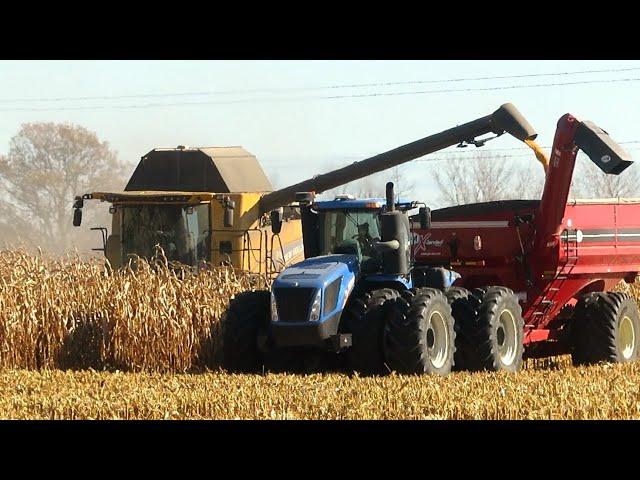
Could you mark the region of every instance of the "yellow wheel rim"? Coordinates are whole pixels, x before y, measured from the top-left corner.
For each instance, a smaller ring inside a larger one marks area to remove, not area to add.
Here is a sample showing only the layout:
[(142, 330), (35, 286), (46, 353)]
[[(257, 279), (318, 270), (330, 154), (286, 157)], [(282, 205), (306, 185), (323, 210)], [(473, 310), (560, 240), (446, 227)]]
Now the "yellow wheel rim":
[(503, 365), (508, 366), (512, 365), (515, 361), (518, 348), (518, 339), (516, 321), (510, 310), (503, 310), (500, 315), (498, 325), (496, 332), (498, 351), (499, 358)]
[(636, 334), (633, 322), (629, 317), (625, 316), (621, 321), (619, 327), (619, 333), (618, 337), (620, 350), (624, 359), (629, 360), (633, 355), (636, 344)]

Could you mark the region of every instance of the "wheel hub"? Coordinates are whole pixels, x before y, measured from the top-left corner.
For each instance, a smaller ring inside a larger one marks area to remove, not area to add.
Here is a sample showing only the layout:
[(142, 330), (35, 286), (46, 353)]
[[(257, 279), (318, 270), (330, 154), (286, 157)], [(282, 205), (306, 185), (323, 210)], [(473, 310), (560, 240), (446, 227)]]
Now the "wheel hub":
[(439, 368), (443, 367), (447, 360), (450, 346), (449, 345), (449, 335), (447, 327), (447, 323), (440, 312), (433, 312), (429, 319), (429, 325), (426, 334), (429, 359), (431, 363), (435, 368)]
[(515, 361), (518, 348), (517, 340), (518, 341), (516, 322), (515, 318), (509, 310), (503, 310), (499, 317), (499, 321), (496, 333), (496, 339), (498, 348), (498, 352), (501, 362), (505, 365), (511, 365)]
[(633, 355), (636, 344), (636, 332), (632, 320), (626, 315), (621, 321), (619, 327), (619, 333), (618, 337), (620, 350), (624, 359), (629, 360)]

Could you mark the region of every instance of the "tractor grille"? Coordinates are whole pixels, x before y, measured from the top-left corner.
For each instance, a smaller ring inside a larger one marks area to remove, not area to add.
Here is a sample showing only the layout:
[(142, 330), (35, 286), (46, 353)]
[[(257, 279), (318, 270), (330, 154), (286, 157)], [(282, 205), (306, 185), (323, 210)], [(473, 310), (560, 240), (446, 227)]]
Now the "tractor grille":
[(316, 289), (312, 288), (296, 288), (281, 287), (273, 289), (277, 307), (279, 320), (283, 322), (299, 322), (308, 321), (310, 304)]

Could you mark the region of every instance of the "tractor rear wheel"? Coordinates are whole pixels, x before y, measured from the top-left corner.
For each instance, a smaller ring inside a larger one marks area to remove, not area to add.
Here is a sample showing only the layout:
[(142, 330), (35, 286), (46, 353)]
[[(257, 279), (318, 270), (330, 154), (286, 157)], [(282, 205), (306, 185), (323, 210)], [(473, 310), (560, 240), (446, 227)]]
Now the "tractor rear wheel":
[(637, 304), (629, 294), (617, 292), (594, 292), (582, 296), (578, 302), (574, 311), (572, 322), (572, 335), (573, 345), (572, 358), (574, 365), (594, 364), (601, 362), (626, 362), (637, 360), (640, 356), (640, 317)]
[(382, 340), (386, 314), (389, 307), (389, 302), (397, 298), (399, 294), (396, 290), (389, 288), (376, 289), (378, 290), (356, 292), (351, 296), (343, 313), (341, 322), (343, 331), (352, 334), (352, 346), (345, 353), (347, 369), (365, 375), (381, 374), (385, 372), (383, 347)]
[(265, 290), (242, 292), (231, 301), (223, 319), (223, 367), (231, 372), (251, 373), (260, 371), (263, 364), (263, 355), (266, 343), (270, 318), (270, 292)]
[(408, 292), (394, 302), (392, 315), (390, 315), (384, 330), (384, 350), (387, 363), (390, 368), (400, 373), (411, 374), (432, 374), (447, 375), (451, 370), (454, 362), (455, 336), (454, 322), (449, 304), (444, 294), (439, 290), (428, 288), (420, 288)]
[(460, 303), (457, 313), (462, 322), (460, 326), (463, 338), (460, 355), (462, 366), (466, 369), (473, 371), (485, 370), (492, 371), (506, 371), (515, 372), (522, 366), (523, 358), (524, 321), (518, 298), (510, 288), (495, 286), (472, 290), (466, 301)]
[(454, 356), (454, 371), (466, 370), (469, 363), (465, 358), (465, 354), (474, 348), (471, 339), (466, 335), (469, 330), (468, 325), (474, 323), (481, 300), (466, 289), (461, 287), (449, 287), (444, 293), (451, 307), (456, 335), (455, 341), (456, 349)]

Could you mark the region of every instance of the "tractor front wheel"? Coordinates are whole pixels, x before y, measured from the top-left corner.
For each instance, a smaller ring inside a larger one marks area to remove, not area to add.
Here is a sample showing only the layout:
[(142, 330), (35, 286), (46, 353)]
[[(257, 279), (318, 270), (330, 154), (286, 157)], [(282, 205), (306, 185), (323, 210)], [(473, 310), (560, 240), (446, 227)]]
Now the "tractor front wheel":
[(256, 291), (242, 292), (231, 301), (223, 319), (223, 367), (231, 372), (248, 373), (259, 372), (263, 364), (263, 355), (267, 339), (270, 316), (270, 291)]
[(617, 292), (594, 292), (582, 296), (578, 302), (574, 311), (572, 321), (572, 329), (573, 345), (572, 358), (574, 365), (594, 364), (601, 362), (626, 362), (637, 360), (640, 356), (640, 317), (637, 304), (629, 294)]
[(386, 315), (389, 310), (389, 303), (398, 297), (399, 293), (395, 290), (390, 288), (384, 288), (375, 290), (354, 293), (349, 300), (343, 313), (341, 330), (352, 334), (352, 346), (345, 353), (347, 369), (366, 375), (373, 375), (385, 373), (382, 339)]
[(394, 309), (386, 324), (384, 332), (384, 350), (388, 366), (399, 373), (410, 374), (430, 374), (447, 375), (451, 370), (454, 362), (455, 342), (456, 335), (450, 306), (442, 291), (430, 288), (420, 288), (408, 292), (394, 301)]

